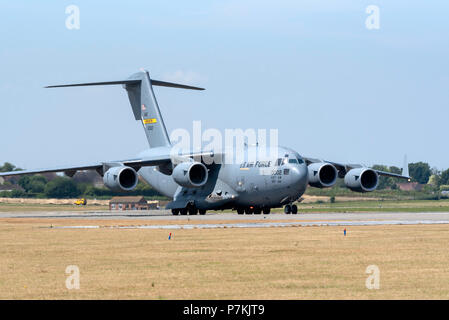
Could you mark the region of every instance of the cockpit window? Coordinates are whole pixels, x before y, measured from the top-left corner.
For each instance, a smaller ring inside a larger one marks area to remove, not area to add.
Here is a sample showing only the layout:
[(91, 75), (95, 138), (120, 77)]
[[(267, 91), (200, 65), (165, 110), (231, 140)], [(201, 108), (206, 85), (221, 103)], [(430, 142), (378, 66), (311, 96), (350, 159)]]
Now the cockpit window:
[(298, 164), (298, 160), (294, 158), (293, 159), (289, 159), (289, 163), (292, 164)]
[(304, 162), (304, 160), (302, 158), (298, 157), (297, 159), (299, 164), (303, 164)]
[(287, 158), (278, 158), (276, 161), (276, 166), (282, 166), (283, 164), (287, 164), (289, 161), (289, 159)]

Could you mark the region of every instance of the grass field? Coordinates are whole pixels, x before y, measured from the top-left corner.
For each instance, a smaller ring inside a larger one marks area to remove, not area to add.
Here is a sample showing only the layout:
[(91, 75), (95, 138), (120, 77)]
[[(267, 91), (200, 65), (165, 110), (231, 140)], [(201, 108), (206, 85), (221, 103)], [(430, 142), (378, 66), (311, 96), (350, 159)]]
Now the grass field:
[(45, 212), (52, 211), (86, 211), (109, 210), (108, 206), (98, 205), (92, 205), (78, 206), (71, 204), (64, 205), (56, 204), (27, 204), (5, 203), (0, 203), (0, 212), (26, 212), (47, 211)]
[[(447, 246), (449, 239), (449, 225), (439, 225), (347, 227), (348, 233), (344, 238), (342, 227), (302, 227), (251, 229), (172, 230), (173, 240), (168, 240), (169, 230), (120, 229), (58, 229), (42, 228), (51, 225), (87, 224), (80, 221), (68, 220), (0, 219), (0, 299), (132, 299), (389, 299), (449, 299), (449, 253)], [(65, 286), (66, 277), (65, 270), (68, 265), (77, 265), (80, 270), (80, 290), (68, 290)], [(367, 275), (365, 271), (368, 265), (377, 265), (380, 270), (380, 290), (368, 290), (365, 286)], [(116, 222), (95, 220), (95, 224), (102, 225), (112, 224)]]

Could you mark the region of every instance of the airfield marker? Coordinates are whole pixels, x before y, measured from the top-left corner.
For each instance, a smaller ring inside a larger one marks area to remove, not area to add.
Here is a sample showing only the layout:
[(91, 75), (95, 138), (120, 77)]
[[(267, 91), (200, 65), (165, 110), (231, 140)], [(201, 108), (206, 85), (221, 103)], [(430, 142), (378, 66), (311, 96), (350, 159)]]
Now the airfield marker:
[(346, 228), (344, 228), (344, 236), (346, 236)]
[(170, 233), (168, 239), (169, 240), (171, 240), (171, 237), (172, 233)]

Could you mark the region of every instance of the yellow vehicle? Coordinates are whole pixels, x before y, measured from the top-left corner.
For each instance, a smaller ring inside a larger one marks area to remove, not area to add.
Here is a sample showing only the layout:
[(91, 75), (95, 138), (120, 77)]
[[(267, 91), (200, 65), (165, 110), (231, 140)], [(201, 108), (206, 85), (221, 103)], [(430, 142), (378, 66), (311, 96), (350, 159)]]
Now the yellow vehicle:
[(85, 198), (82, 198), (77, 200), (73, 203), (76, 205), (86, 205), (87, 203), (87, 202)]

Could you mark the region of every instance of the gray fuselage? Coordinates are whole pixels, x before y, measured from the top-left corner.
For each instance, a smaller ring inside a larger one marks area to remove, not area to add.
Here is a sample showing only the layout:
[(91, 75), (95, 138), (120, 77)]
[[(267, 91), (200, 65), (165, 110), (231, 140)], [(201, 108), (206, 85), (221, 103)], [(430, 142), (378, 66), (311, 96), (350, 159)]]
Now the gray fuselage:
[[(267, 208), (279, 207), (297, 200), (305, 192), (308, 182), (308, 172), (306, 163), (298, 153), (288, 148), (278, 147), (274, 157), (267, 156), (263, 157), (255, 156), (254, 161), (241, 161), (228, 164), (226, 160), (227, 152), (223, 153), (224, 159), (222, 164), (215, 164), (209, 167), (209, 179), (204, 186), (197, 188), (185, 188), (176, 183), (171, 176), (160, 172), (158, 167), (143, 167), (138, 172), (140, 176), (162, 194), (173, 199), (167, 208), (183, 208), (190, 202), (200, 209), (215, 210), (252, 206), (256, 207)], [(252, 153), (258, 154), (256, 146), (246, 147), (244, 160), (248, 158), (245, 156)], [(141, 155), (145, 155), (145, 150)]]

